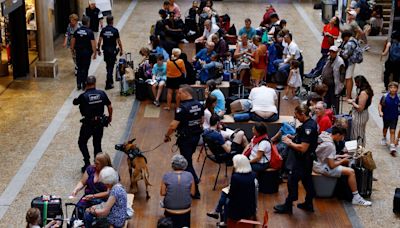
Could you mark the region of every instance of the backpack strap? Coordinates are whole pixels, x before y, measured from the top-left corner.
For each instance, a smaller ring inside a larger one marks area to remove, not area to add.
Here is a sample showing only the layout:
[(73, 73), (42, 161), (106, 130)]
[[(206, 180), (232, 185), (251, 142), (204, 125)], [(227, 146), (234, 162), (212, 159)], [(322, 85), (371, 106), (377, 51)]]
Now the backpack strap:
[(172, 60), (172, 61), (177, 68), (180, 72), (182, 75), (183, 73), (183, 72), (178, 65), (177, 66), (176, 60)]

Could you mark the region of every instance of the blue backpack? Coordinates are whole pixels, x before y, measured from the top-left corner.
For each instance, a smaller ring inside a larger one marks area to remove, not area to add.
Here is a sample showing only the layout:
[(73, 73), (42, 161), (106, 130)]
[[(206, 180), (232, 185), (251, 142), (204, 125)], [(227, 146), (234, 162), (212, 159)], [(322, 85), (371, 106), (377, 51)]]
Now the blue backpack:
[(400, 62), (400, 42), (396, 41), (394, 42), (392, 42), (389, 52), (389, 57), (390, 61), (395, 62)]

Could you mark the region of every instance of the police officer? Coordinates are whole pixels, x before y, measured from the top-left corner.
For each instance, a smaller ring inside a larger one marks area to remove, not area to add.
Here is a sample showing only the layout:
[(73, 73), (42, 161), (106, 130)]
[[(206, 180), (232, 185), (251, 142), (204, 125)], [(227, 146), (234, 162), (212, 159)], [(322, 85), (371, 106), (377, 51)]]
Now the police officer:
[(96, 43), (93, 32), (88, 27), (90, 23), (89, 17), (83, 15), (82, 20), (82, 26), (76, 30), (71, 41), (70, 49), (76, 54), (77, 68), (77, 90), (85, 89), (85, 83), (87, 79), (91, 60), (91, 57), (96, 60)]
[(107, 26), (103, 28), (100, 34), (97, 51), (100, 56), (101, 54), (100, 48), (101, 46), (104, 54), (104, 61), (106, 62), (106, 66), (107, 76), (105, 89), (107, 90), (113, 88), (113, 71), (116, 60), (116, 57), (118, 52), (117, 47), (117, 43), (120, 50), (120, 55), (122, 55), (123, 51), (118, 29), (113, 26), (113, 16), (109, 15), (106, 20), (107, 20)]
[[(73, 105), (78, 105), (83, 119), (81, 120), (82, 124), (78, 141), (78, 144), (84, 159), (84, 165), (81, 169), (82, 173), (86, 171), (86, 167), (90, 165), (90, 157), (87, 145), (89, 138), (93, 136), (94, 156), (95, 157), (97, 153), (102, 152), (101, 143), (103, 135), (103, 127), (108, 125), (112, 119), (112, 115), (113, 111), (110, 100), (104, 91), (98, 90), (96, 88), (96, 80), (95, 76), (89, 76), (86, 83), (87, 83), (85, 92), (78, 97), (73, 100)], [(108, 119), (104, 114), (104, 106), (107, 106), (108, 112)]]
[(298, 208), (311, 212), (313, 212), (313, 199), (315, 195), (315, 192), (312, 180), (312, 166), (318, 139), (318, 134), (317, 123), (309, 116), (310, 110), (308, 106), (303, 104), (295, 107), (295, 118), (299, 120), (302, 124), (299, 128), (296, 129), (296, 136), (287, 136), (283, 137), (283, 141), (288, 147), (288, 157), (286, 163), (286, 167), (289, 171), (287, 184), (288, 190), (288, 195), (284, 204), (274, 206), (275, 212), (285, 214), (292, 214), (292, 203), (298, 199), (298, 183), (300, 179), (306, 191), (305, 202), (297, 205)]
[(199, 180), (194, 169), (192, 162), (192, 156), (196, 149), (198, 142), (203, 131), (202, 129), (203, 115), (203, 107), (199, 101), (193, 99), (193, 90), (190, 86), (185, 84), (186, 85), (181, 85), (178, 91), (177, 96), (181, 101), (179, 108), (177, 108), (175, 115), (175, 119), (171, 122), (168, 130), (165, 135), (164, 142), (167, 142), (171, 140), (171, 136), (176, 129), (177, 133), (177, 144), (179, 148), (180, 152), (185, 158), (188, 162), (188, 165), (186, 171), (191, 172), (194, 178), (196, 185), (196, 193), (194, 198), (199, 199), (200, 197), (200, 193), (198, 187)]

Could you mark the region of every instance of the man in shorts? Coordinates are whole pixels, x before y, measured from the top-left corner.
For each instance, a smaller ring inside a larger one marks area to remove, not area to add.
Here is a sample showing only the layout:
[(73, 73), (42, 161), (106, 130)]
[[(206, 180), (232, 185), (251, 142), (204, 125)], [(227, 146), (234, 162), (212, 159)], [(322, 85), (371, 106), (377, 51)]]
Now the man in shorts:
[(371, 202), (366, 200), (360, 196), (357, 189), (357, 185), (355, 173), (353, 169), (343, 165), (348, 165), (349, 163), (348, 155), (336, 155), (336, 150), (334, 142), (337, 142), (343, 140), (346, 133), (346, 129), (337, 126), (333, 126), (331, 134), (327, 132), (322, 132), (319, 136), (319, 143), (315, 151), (317, 156), (317, 162), (314, 162), (313, 171), (322, 174), (326, 176), (334, 177), (338, 178), (343, 175), (348, 176), (348, 184), (351, 190), (353, 195), (352, 204), (357, 205), (367, 206), (371, 206), (373, 204)]
[(352, 98), (352, 94), (351, 96), (353, 85), (353, 79), (356, 63), (355, 63), (351, 61), (351, 57), (353, 54), (355, 49), (357, 48), (358, 42), (353, 36), (351, 31), (347, 30), (343, 31), (341, 36), (343, 40), (343, 41), (339, 48), (341, 49), (340, 54), (340, 55), (344, 60), (347, 66), (345, 76), (346, 99), (347, 100)]

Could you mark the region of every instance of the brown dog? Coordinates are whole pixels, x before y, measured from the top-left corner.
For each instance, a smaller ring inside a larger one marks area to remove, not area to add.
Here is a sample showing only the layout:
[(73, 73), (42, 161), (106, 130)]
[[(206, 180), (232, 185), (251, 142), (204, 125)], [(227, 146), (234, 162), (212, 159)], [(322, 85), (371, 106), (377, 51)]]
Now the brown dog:
[(149, 199), (150, 197), (148, 191), (148, 186), (152, 186), (149, 181), (149, 172), (147, 166), (147, 160), (142, 153), (133, 142), (136, 139), (132, 139), (124, 144), (116, 145), (116, 149), (124, 152), (127, 156), (127, 160), (129, 171), (130, 176), (132, 193), (138, 193), (138, 180), (144, 180), (146, 188), (146, 198)]

